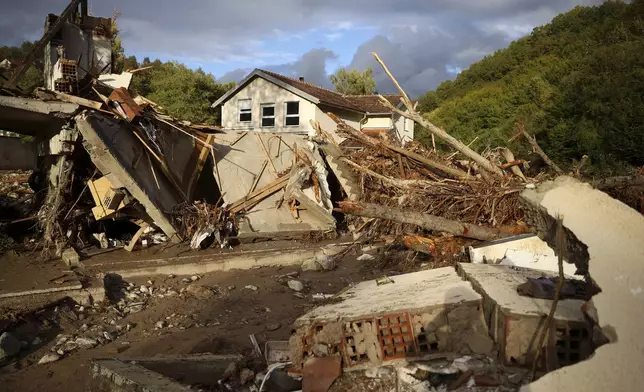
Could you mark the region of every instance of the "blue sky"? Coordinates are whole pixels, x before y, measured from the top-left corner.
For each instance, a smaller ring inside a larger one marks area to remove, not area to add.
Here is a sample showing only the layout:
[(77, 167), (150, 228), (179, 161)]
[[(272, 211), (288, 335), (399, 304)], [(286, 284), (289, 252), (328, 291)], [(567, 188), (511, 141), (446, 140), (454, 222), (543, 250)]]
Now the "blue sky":
[[(373, 50), (380, 55), (410, 95), (419, 95), (437, 86), (441, 81), (451, 78), (474, 62), (530, 32), (534, 27), (549, 22), (554, 16), (575, 6), (600, 4), (601, 0), (288, 0), (261, 1), (257, 0), (185, 0), (181, 2), (166, 0), (89, 0), (91, 14), (110, 17), (115, 9), (121, 11), (118, 21), (124, 46), (128, 55), (179, 61), (193, 68), (200, 67), (222, 81), (239, 80), (252, 68), (264, 68), (292, 76), (302, 76), (309, 81), (329, 87), (328, 74), (342, 67), (362, 69), (373, 67), (378, 91), (387, 92), (393, 88), (370, 54)], [(22, 0), (3, 5), (3, 14), (0, 18), (0, 45), (14, 45), (26, 40), (36, 40), (41, 34), (46, 13), (60, 13), (68, 0)]]

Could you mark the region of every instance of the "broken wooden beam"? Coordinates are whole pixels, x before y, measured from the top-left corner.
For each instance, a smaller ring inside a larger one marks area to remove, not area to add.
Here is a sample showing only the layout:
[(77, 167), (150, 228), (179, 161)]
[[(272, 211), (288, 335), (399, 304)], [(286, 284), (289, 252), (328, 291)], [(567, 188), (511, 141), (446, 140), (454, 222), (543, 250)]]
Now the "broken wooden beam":
[(484, 227), (468, 223), (451, 220), (436, 216), (415, 211), (402, 210), (391, 206), (387, 206), (349, 201), (341, 201), (335, 210), (342, 213), (364, 217), (381, 219), (393, 221), (399, 223), (416, 225), (428, 230), (443, 232), (463, 237), (486, 241), (501, 238), (508, 235), (504, 231), (497, 228), (492, 228)]
[(258, 203), (267, 197), (275, 193), (285, 187), (288, 183), (290, 177), (286, 175), (255, 191), (241, 199), (230, 204), (227, 208), (230, 213), (234, 214), (243, 210), (251, 208)]

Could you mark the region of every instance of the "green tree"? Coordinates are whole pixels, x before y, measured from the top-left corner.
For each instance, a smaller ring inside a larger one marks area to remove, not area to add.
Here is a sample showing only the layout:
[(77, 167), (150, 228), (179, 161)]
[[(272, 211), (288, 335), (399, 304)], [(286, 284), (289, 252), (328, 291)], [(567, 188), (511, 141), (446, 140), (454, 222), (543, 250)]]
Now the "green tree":
[[(44, 86), (43, 67), (43, 59), (44, 53), (42, 52), (37, 54), (37, 56), (33, 64), (27, 70), (18, 83), (17, 87), (26, 93), (31, 93), (35, 88)], [(0, 47), (0, 61), (6, 59), (16, 64), (24, 60), (36, 44), (25, 40), (20, 46), (11, 47), (5, 46)], [(0, 71), (7, 79), (11, 74), (12, 70), (0, 70)], [(2, 86), (6, 81), (2, 78), (0, 78), (0, 86)]]
[(343, 94), (352, 95), (363, 95), (374, 94), (376, 90), (376, 84), (373, 77), (373, 73), (371, 68), (368, 68), (362, 72), (361, 72), (356, 69), (348, 70), (345, 68), (341, 68), (336, 73), (329, 76), (329, 79), (337, 91)]
[(112, 17), (111, 22), (111, 28), (110, 33), (112, 48), (112, 72), (116, 73), (120, 73), (124, 71), (125, 59), (124, 49), (122, 45), (121, 39), (119, 35), (119, 31), (116, 19), (121, 15), (120, 12), (115, 10)]

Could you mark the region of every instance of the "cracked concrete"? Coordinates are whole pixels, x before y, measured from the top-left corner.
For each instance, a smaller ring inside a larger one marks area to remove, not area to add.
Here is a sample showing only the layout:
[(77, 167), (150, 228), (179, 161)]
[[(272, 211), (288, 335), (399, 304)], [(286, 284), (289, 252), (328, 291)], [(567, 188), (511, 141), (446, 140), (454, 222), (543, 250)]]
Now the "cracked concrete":
[[(612, 342), (598, 348), (593, 357), (577, 364), (559, 369), (522, 388), (522, 392), (553, 391), (565, 390), (604, 391), (609, 390), (622, 391), (639, 390), (644, 382), (644, 372), (640, 371), (644, 359), (644, 342), (641, 332), (644, 317), (644, 217), (635, 210), (586, 184), (569, 177), (560, 177), (553, 181), (542, 184), (537, 189), (524, 191), (522, 197), (530, 207), (528, 212), (533, 221), (542, 223), (558, 215), (562, 217), (565, 228), (575, 236), (569, 236), (568, 252), (576, 246), (580, 249), (587, 248), (589, 273), (603, 291), (592, 299), (598, 312), (599, 324), (605, 329), (614, 329), (617, 336)], [(547, 226), (538, 224), (540, 234), (547, 238)]]

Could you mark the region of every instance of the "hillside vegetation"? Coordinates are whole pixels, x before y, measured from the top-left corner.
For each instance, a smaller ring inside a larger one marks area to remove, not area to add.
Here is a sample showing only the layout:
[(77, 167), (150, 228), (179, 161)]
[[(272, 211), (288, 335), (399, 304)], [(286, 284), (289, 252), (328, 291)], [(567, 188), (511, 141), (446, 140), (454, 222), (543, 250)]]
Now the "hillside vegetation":
[[(555, 17), (551, 23), (537, 28), (528, 36), (514, 42), (507, 48), (488, 56), (461, 73), (454, 81), (443, 82), (435, 91), (429, 92), (420, 99), (419, 109), (432, 121), (466, 143), (479, 136), (473, 147), (479, 151), (488, 146), (510, 145), (518, 154), (527, 153), (527, 143), (520, 141), (509, 143), (508, 139), (516, 133), (515, 128), (517, 121), (522, 121), (527, 131), (536, 135), (539, 143), (554, 160), (565, 167), (587, 154), (597, 170), (622, 168), (626, 165), (644, 166), (644, 0), (633, 0), (631, 4), (608, 2), (596, 7), (577, 7), (567, 13)], [(421, 132), (420, 139), (426, 142), (426, 134)]]

